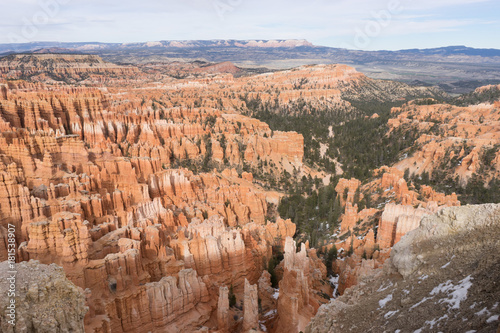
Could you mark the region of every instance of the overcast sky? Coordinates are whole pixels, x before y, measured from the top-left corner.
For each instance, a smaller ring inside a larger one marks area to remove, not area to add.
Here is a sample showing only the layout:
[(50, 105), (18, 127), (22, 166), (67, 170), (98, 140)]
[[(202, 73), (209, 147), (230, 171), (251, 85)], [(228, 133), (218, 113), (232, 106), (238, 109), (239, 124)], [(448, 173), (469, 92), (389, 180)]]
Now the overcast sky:
[(371, 50), (388, 49), (426, 48), (453, 45), (487, 48), (500, 48), (500, 0), (494, 0), (118, 0), (0, 0), (0, 43), (39, 41), (91, 42), (136, 42), (166, 40), (212, 39), (306, 39), (317, 45)]

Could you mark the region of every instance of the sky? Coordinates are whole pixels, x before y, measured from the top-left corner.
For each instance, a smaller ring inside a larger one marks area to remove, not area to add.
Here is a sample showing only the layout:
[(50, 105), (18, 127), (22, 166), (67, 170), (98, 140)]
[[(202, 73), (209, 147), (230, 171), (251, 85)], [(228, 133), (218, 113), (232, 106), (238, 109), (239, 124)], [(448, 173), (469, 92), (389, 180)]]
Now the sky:
[(367, 50), (392, 50), (416, 48), (429, 48), (454, 45), (462, 45), (479, 48), (500, 48), (500, 0), (494, 0), (118, 0), (0, 0), (0, 43), (44, 41), (77, 42), (116, 42), (123, 43), (168, 40), (227, 39), (306, 39), (316, 45)]

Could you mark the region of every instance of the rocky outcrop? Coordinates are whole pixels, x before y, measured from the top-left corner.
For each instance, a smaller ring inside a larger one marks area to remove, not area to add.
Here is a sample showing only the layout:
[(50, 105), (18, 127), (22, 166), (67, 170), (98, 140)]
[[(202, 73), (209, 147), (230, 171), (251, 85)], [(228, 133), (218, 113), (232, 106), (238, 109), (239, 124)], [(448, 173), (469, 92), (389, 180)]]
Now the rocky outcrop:
[[(473, 175), (480, 172), (486, 185), (493, 177), (500, 178), (500, 166), (496, 163), (485, 165), (483, 161), (489, 161), (481, 158), (485, 152), (495, 148), (500, 137), (498, 110), (494, 103), (465, 106), (457, 106), (445, 104), (419, 105), (413, 101), (399, 108), (395, 108), (391, 111), (394, 116), (388, 123), (392, 131), (397, 129), (405, 131), (413, 130), (418, 132), (420, 136), (416, 142), (418, 146), (416, 153), (404, 159), (395, 165), (400, 170), (408, 169), (410, 174), (419, 175), (426, 172), (432, 175), (434, 171), (438, 172), (440, 177), (459, 178), (461, 185), (466, 184)], [(491, 88), (483, 87), (487, 90)], [(475, 93), (479, 93), (480, 89)]]
[(305, 245), (302, 242), (300, 252), (296, 252), (296, 245), (292, 238), (287, 238), (285, 245), (283, 272), (283, 279), (279, 282), (278, 313), (278, 321), (276, 331), (281, 332), (298, 332), (303, 329), (313, 315), (315, 311), (313, 298), (310, 295), (311, 281), (309, 274), (310, 264)]
[(354, 197), (357, 189), (360, 187), (361, 183), (360, 181), (354, 178), (348, 179), (341, 178), (338, 183), (335, 189), (336, 192), (342, 205), (346, 205), (346, 203), (354, 204)]
[[(0, 60), (0, 75), (9, 79), (0, 83), (0, 258), (6, 258), (6, 225), (13, 224), (16, 228), (17, 260), (35, 259), (45, 264), (56, 263), (63, 267), (69, 280), (84, 289), (88, 308), (85, 323), (87, 333), (188, 331), (201, 330), (243, 330), (300, 331), (332, 290), (326, 281), (326, 269), (315, 250), (303, 244), (298, 254), (291, 238), (297, 233), (294, 223), (277, 217), (276, 208), (283, 194), (266, 190), (271, 183), (290, 175), (295, 178), (317, 173), (303, 163), (305, 138), (294, 132), (273, 131), (266, 123), (246, 116), (260, 103), (269, 103), (294, 113), (297, 102), (313, 107), (357, 111), (342, 97), (353, 96), (362, 86), (365, 96), (384, 99), (373, 93), (383, 86), (398, 92), (396, 99), (414, 89), (402, 84), (373, 81), (346, 65), (303, 66), (292, 70), (237, 77), (242, 71), (227, 63), (212, 66), (201, 63), (153, 63), (138, 68), (107, 63), (95, 56), (37, 54), (9, 56)], [(346, 209), (340, 231), (352, 233), (345, 243), (354, 245), (354, 259), (363, 255), (385, 258), (382, 252), (375, 250), (374, 231), (363, 230), (363, 235), (354, 235), (359, 223), (371, 222), (379, 210), (357, 209), (357, 191), (363, 197), (361, 183), (355, 179), (339, 181), (337, 193)], [(431, 206), (430, 199), (444, 206), (456, 199), (422, 187), (423, 201), (409, 191), (398, 172), (389, 170), (381, 185), (396, 188), (398, 204)], [(281, 280), (278, 300), (265, 269), (271, 257), (284, 247), (286, 259), (276, 269)], [(345, 286), (355, 283), (376, 264), (349, 263), (351, 278), (345, 277)], [(397, 222), (386, 234), (396, 232), (392, 244), (414, 224)], [(223, 286), (232, 286), (239, 303), (229, 310), (227, 290)], [(470, 164), (474, 166), (480, 154), (471, 156)], [(13, 79), (28, 76), (30, 82)], [(272, 42), (283, 46), (289, 42)]]
[(219, 295), (217, 307), (217, 316), (218, 330), (222, 332), (228, 332), (229, 326), (229, 301), (228, 297), (229, 293), (229, 289), (225, 286), (219, 288)]
[(271, 274), (266, 270), (264, 270), (261, 276), (258, 281), (258, 297), (260, 301), (261, 306), (264, 313), (268, 313), (276, 308), (276, 300), (274, 296), (275, 292), (274, 288), (272, 288), (271, 281)]
[(11, 79), (17, 79), (31, 76), (33, 80), (48, 81), (50, 79), (58, 81), (57, 78), (69, 78), (81, 80), (87, 75), (92, 74), (109, 75), (113, 76), (118, 75), (136, 75), (140, 73), (137, 67), (127, 66), (121, 66), (105, 62), (98, 56), (94, 55), (76, 54), (34, 54), (15, 54), (0, 58), (0, 76)]
[(391, 247), (399, 241), (403, 235), (412, 230), (417, 228), (422, 217), (427, 214), (431, 214), (432, 211), (421, 208), (414, 208), (413, 206), (403, 205), (387, 204), (383, 212), (381, 217), (377, 234), (377, 244), (379, 244), (380, 248), (386, 248)]
[(245, 279), (243, 309), (244, 313), (243, 318), (243, 332), (247, 332), (251, 330), (255, 330), (259, 328), (258, 300), (258, 296), (257, 285), (252, 285)]
[[(149, 326), (155, 331), (191, 331), (208, 320), (213, 309), (206, 285), (194, 270), (188, 269), (179, 272), (178, 279), (172, 276), (163, 277), (159, 282), (150, 283), (145, 285), (144, 292), (147, 294), (146, 303), (147, 308), (143, 308), (140, 303), (132, 304), (123, 309), (121, 320), (122, 329), (126, 332), (137, 332), (146, 330)], [(144, 309), (146, 313), (141, 313), (139, 309)], [(135, 306), (139, 306), (137, 311)]]
[[(349, 289), (340, 297), (321, 307), (304, 332), (342, 332), (351, 330), (367, 332), (390, 331), (477, 331), (494, 332), (498, 329), (500, 311), (498, 304), (500, 293), (498, 286), (499, 267), (500, 205), (487, 204), (476, 206), (450, 207), (441, 210), (436, 214), (423, 217), (419, 227), (405, 235), (393, 248), (390, 259), (386, 263), (384, 267), (363, 278), (357, 285)], [(411, 315), (412, 321), (406, 320)]]
[[(6, 333), (29, 332), (52, 332), (56, 333), (71, 332), (84, 333), (84, 317), (89, 308), (85, 306), (85, 298), (83, 290), (77, 287), (67, 279), (63, 269), (55, 264), (43, 265), (36, 261), (17, 263), (11, 269), (8, 262), (0, 262), (0, 289), (2, 296), (0, 300), (0, 307), (2, 311), (0, 315), (0, 325), (1, 331)], [(11, 289), (15, 290), (15, 297), (8, 297), (8, 293)], [(8, 309), (12, 304), (15, 312)], [(13, 274), (14, 280), (9, 279)], [(14, 289), (9, 285), (15, 285)], [(8, 273), (12, 271), (16, 274)]]
[[(35, 259), (45, 264), (56, 263), (62, 266), (73, 283), (86, 290), (86, 299), (89, 309), (85, 318), (86, 331), (93, 333), (155, 331), (188, 331), (205, 324), (214, 329), (218, 326), (215, 312), (219, 286), (232, 284), (237, 295), (243, 295), (245, 278), (254, 286), (263, 273), (263, 262), (268, 262), (274, 246), (282, 246), (286, 237), (295, 235), (295, 225), (289, 220), (268, 221), (268, 205), (278, 202), (279, 194), (255, 186), (252, 172), (241, 170), (243, 165), (257, 166), (265, 160), (269, 169), (278, 172), (286, 167), (302, 167), (303, 139), (297, 133), (272, 132), (264, 122), (234, 114), (224, 114), (214, 107), (192, 107), (189, 95), (180, 102), (167, 101), (154, 89), (137, 91), (117, 81), (117, 90), (9, 80), (2, 87), (0, 98), (0, 252), (0, 258), (7, 258), (5, 226), (10, 223), (15, 226), (19, 260)], [(207, 167), (207, 172), (199, 171), (206, 156), (210, 166), (217, 167), (219, 171)], [(177, 166), (185, 162), (190, 169)], [(224, 327), (231, 331), (230, 321)], [(75, 72), (83, 69), (75, 65)]]

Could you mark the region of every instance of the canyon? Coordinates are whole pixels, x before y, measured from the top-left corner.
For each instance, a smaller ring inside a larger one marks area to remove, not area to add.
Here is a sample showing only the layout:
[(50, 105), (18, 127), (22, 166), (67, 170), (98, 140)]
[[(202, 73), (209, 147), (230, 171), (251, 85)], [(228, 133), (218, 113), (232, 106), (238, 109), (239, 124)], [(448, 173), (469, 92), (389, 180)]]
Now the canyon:
[(19, 43), (7, 44), (0, 44), (0, 55), (28, 52), (45, 53), (77, 53), (98, 55), (110, 62), (138, 64), (180, 61), (187, 63), (200, 60), (211, 63), (234, 62), (237, 66), (249, 69), (267, 68), (277, 70), (281, 70), (309, 64), (347, 64), (375, 79), (395, 80), (413, 84), (427, 86), (438, 85), (447, 92), (460, 94), (469, 92), (481, 86), (493, 83), (500, 84), (500, 50), (464, 47), (460, 45), (426, 49), (412, 49), (393, 51), (384, 50), (376, 51), (364, 51), (349, 43), (341, 48), (316, 45), (306, 40), (300, 39), (250, 40), (218, 39), (206, 40), (165, 40), (129, 43), (67, 42), (35, 42), (25, 43), (21, 37)]
[[(16, 265), (23, 282), (38, 286), (35, 292), (20, 286), (22, 303), (42, 308), (58, 305), (73, 309), (46, 322), (47, 312), (22, 310), (23, 326), (16, 326), (14, 333), (26, 329), (96, 333), (119, 332), (285, 332), (316, 331), (317, 322), (345, 297), (366, 279), (385, 274), (390, 264), (404, 266), (397, 258), (424, 223), (446, 214), (493, 216), (487, 223), (497, 226), (498, 207), (463, 208), (457, 194), (417, 182), (417, 177), (445, 169), (440, 166), (454, 158), (461, 164), (449, 168), (451, 176), (466, 184), (479, 172), (488, 184), (500, 176), (499, 130), (500, 116), (498, 102), (463, 106), (445, 104), (419, 105), (419, 98), (437, 100), (447, 95), (434, 87), (414, 87), (403, 83), (374, 80), (346, 65), (308, 65), (286, 70), (255, 74), (228, 63), (146, 63), (139, 66), (112, 64), (95, 55), (36, 53), (1, 57), (0, 63), (0, 262), (8, 259), (8, 225), (15, 226)], [(368, 182), (319, 169), (305, 160), (308, 147), (303, 134), (288, 130), (274, 130), (271, 125), (253, 117), (254, 105), (299, 115), (293, 106), (302, 105), (304, 110), (335, 109), (348, 117), (364, 117), (356, 103), (364, 99), (385, 103), (403, 103), (391, 110), (387, 135), (397, 131), (418, 133), (417, 148), (395, 164), (377, 168)], [(316, 189), (338, 176), (332, 204), (336, 199), (342, 212), (335, 237), (323, 238), (316, 247), (310, 239), (302, 241), (302, 229), (276, 211), (286, 194), (280, 187), (283, 183), (319, 179)], [(334, 247), (339, 255), (328, 263), (325, 253)], [(9, 333), (2, 313), (0, 327)], [(373, 205), (361, 204), (369, 195)], [(282, 42), (276, 47), (289, 47), (289, 43)], [(487, 310), (496, 313), (492, 303)], [(330, 283), (333, 273), (338, 282)]]

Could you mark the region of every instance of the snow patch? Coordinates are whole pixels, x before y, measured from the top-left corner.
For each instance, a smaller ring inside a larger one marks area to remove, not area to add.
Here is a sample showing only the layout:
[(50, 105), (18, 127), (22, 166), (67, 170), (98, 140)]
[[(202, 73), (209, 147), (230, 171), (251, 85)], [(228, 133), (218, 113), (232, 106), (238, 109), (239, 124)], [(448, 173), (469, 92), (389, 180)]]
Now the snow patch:
[(434, 319), (430, 321), (427, 321), (424, 323), (430, 325), (431, 330), (435, 324), (436, 325), (439, 321), (440, 321), (444, 319), (448, 318), (448, 315), (446, 314), (441, 317), (437, 319)]
[(339, 275), (335, 276), (330, 276), (329, 279), (330, 284), (333, 286), (334, 290), (332, 296), (334, 298), (338, 297), (337, 296), (337, 294), (339, 283)]
[(486, 307), (481, 310), (475, 313), (475, 315), (480, 316), (486, 315), (490, 315), (491, 314), (490, 311), (487, 310), (487, 307)]
[(432, 297), (424, 297), (421, 301), (415, 304), (411, 307), (409, 308), (412, 309), (418, 306), (426, 301), (430, 299), (432, 299)]
[(440, 300), (439, 303), (447, 303), (452, 306), (448, 309), (459, 309), (461, 301), (465, 300), (467, 297), (467, 291), (472, 285), (471, 279), (473, 279), (470, 275), (465, 278), (459, 282), (460, 283), (454, 286), (450, 279), (446, 282), (440, 284), (431, 291), (430, 295), (436, 295), (439, 293), (448, 293), (449, 298)]
[(381, 285), (378, 289), (377, 292), (381, 292), (384, 291), (393, 286), (393, 284), (394, 283), (390, 282), (389, 283), (386, 287), (385, 284)]
[(495, 315), (493, 316), (492, 316), (486, 320), (487, 323), (491, 323), (495, 321), (498, 321), (499, 317), (499, 315)]
[(279, 289), (274, 289), (275, 291), (273, 295), (271, 296), (275, 299), (278, 299), (279, 295)]
[(270, 317), (274, 316), (277, 312), (277, 310), (275, 309), (273, 310), (271, 310), (264, 314), (264, 317)]
[(384, 308), (387, 303), (392, 300), (393, 297), (392, 294), (390, 294), (383, 299), (379, 301), (379, 304), (380, 308)]
[(451, 262), (451, 261), (442, 266), (440, 267), (443, 269), (449, 266)]
[(387, 319), (391, 317), (400, 311), (398, 310), (394, 310), (396, 311), (391, 311), (387, 312), (384, 316), (385, 319)]

